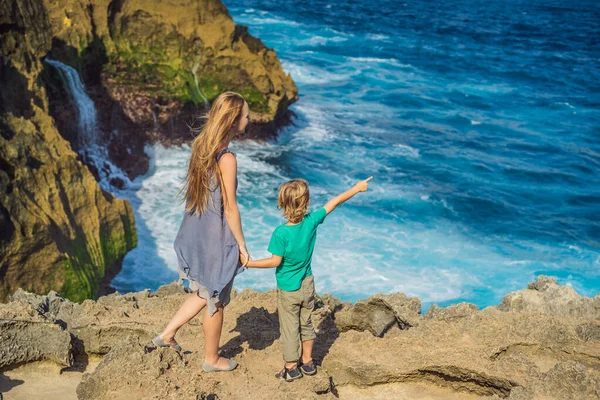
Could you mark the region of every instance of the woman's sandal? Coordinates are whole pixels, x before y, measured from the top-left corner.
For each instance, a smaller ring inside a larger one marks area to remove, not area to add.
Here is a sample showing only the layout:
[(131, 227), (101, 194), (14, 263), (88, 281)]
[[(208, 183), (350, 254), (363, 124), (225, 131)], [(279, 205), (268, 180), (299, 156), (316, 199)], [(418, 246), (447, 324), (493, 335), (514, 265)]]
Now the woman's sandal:
[(238, 364), (235, 360), (231, 359), (228, 359), (229, 363), (229, 366), (225, 368), (220, 368), (213, 366), (209, 364), (205, 361), (203, 364), (203, 370), (206, 372), (216, 372), (227, 371), (231, 371), (236, 368)]
[(163, 341), (160, 337), (161, 336), (158, 336), (152, 339), (152, 343), (158, 347), (170, 347), (179, 352), (183, 350), (182, 349), (180, 345), (175, 342), (175, 344), (170, 344)]
[(298, 367), (296, 367), (292, 369), (288, 369), (288, 368), (284, 366), (282, 370), (275, 374), (276, 379), (284, 380), (288, 382), (291, 382), (298, 379), (302, 378), (303, 376)]

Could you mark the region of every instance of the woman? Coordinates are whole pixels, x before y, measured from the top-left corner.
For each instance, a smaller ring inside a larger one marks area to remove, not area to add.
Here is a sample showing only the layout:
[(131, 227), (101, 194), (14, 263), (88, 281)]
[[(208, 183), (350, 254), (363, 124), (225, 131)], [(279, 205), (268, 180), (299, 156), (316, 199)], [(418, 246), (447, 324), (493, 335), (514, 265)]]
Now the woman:
[(234, 277), (243, 269), (240, 263), (240, 255), (246, 261), (249, 257), (245, 242), (236, 196), (237, 182), (237, 164), (235, 156), (228, 148), (230, 141), (237, 135), (245, 130), (250, 120), (248, 105), (240, 94), (230, 92), (222, 93), (214, 102), (205, 124), (193, 143), (186, 180), (182, 191), (186, 205), (185, 214), (174, 244), (180, 268), (180, 284), (185, 278), (194, 292), (188, 297), (162, 333), (152, 340), (156, 346), (170, 346), (177, 350), (181, 350), (174, 337), (179, 328), (193, 318), (206, 306), (203, 327), (205, 339), (205, 358), (203, 369), (208, 372), (233, 370), (238, 364), (233, 360), (219, 357), (218, 352), (223, 320), (223, 308), (229, 303)]

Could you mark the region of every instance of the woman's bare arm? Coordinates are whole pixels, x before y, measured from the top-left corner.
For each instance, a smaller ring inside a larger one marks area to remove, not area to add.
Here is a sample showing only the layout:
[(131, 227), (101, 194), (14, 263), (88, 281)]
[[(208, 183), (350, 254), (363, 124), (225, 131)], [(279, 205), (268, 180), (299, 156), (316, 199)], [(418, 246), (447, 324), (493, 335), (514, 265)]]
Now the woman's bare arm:
[(243, 234), (241, 218), (237, 202), (236, 192), (237, 162), (235, 156), (229, 153), (225, 153), (221, 158), (219, 162), (224, 187), (226, 194), (227, 202), (224, 206), (224, 211), (227, 222), (240, 248), (240, 252), (247, 254), (245, 239)]

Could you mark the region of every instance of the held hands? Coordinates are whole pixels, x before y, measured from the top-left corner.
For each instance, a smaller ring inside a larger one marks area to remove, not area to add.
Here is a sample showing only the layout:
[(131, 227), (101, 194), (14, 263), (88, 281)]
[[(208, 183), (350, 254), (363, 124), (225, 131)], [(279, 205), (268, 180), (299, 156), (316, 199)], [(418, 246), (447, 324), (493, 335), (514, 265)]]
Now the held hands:
[(368, 188), (368, 182), (373, 179), (373, 176), (370, 176), (370, 177), (364, 180), (360, 181), (354, 186), (359, 192), (363, 192), (367, 190)]
[(248, 263), (251, 259), (251, 257), (248, 252), (246, 247), (244, 246), (242, 247), (240, 247), (239, 258), (240, 256), (240, 262), (241, 262), (243, 267), (246, 267)]

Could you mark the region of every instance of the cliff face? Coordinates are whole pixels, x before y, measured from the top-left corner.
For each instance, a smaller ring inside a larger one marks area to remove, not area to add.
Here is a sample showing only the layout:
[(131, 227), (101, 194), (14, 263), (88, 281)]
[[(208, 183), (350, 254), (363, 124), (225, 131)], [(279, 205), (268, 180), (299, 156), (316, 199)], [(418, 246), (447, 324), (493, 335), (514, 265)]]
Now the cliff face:
[(74, 301), (98, 297), (100, 283), (117, 273), (123, 256), (138, 243), (130, 204), (100, 189), (94, 178), (99, 172), (91, 165), (83, 165), (77, 141), (77, 107), (71, 102), (67, 88), (57, 71), (42, 59), (47, 57), (75, 68), (81, 77), (98, 113), (98, 135), (113, 162), (133, 177), (146, 172), (149, 163), (142, 147), (149, 141), (177, 143), (192, 139), (188, 127), (194, 117), (207, 110), (208, 102), (227, 89), (244, 94), (249, 103), (254, 123), (248, 135), (265, 137), (274, 133), (289, 117), (288, 105), (297, 99), (297, 89), (289, 76), (284, 73), (274, 52), (249, 35), (244, 27), (235, 25), (220, 0), (135, 0), (0, 0), (0, 250), (0, 302), (19, 287), (41, 294), (51, 289)]
[(0, 24), (6, 28), (1, 32), (2, 57), (0, 67), (2, 86), (0, 93), (0, 223), (0, 300), (6, 301), (8, 294), (20, 287), (39, 293), (54, 289), (66, 297), (76, 301), (98, 296), (100, 280), (116, 272), (124, 255), (136, 245), (137, 240), (132, 209), (129, 204), (101, 190), (89, 170), (79, 162), (69, 143), (61, 137), (48, 113), (48, 100), (38, 78), (43, 67), (37, 55), (45, 54), (51, 49), (52, 39), (44, 6), (34, 2), (2, 2)]
[[(274, 137), (278, 128), (290, 121), (288, 106), (297, 100), (297, 89), (291, 77), (284, 72), (274, 50), (266, 48), (260, 40), (249, 35), (246, 27), (235, 24), (220, 0), (138, 0), (79, 2), (61, 0), (56, 2), (45, 2), (53, 37), (53, 46), (49, 55), (79, 70), (98, 109), (99, 117), (112, 160), (133, 176), (144, 173), (148, 164), (144, 162), (143, 143), (159, 141), (166, 145), (186, 142), (193, 139), (188, 126), (207, 110), (210, 102), (223, 91), (232, 90), (244, 95), (249, 104), (253, 121), (245, 137), (263, 138)], [(60, 127), (68, 130), (69, 113), (52, 111)], [(52, 97), (60, 101), (60, 95)]]
[[(155, 1), (136, 1), (106, 2), (107, 6), (95, 3), (94, 9), (96, 30), (106, 48), (109, 60), (103, 75), (111, 94), (123, 94), (177, 100), (182, 103), (190, 101), (200, 105), (227, 90), (236, 90), (246, 98), (257, 121), (266, 123), (273, 120), (282, 102), (285, 107), (297, 98), (297, 90), (291, 78), (284, 73), (274, 51), (265, 47), (259, 39), (250, 36), (245, 27), (235, 25), (223, 4), (218, 0), (178, 0), (166, 4)], [(126, 111), (133, 120), (152, 119), (152, 109), (139, 109)]]

